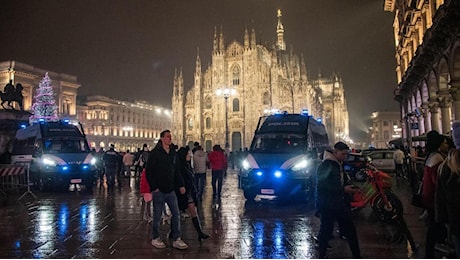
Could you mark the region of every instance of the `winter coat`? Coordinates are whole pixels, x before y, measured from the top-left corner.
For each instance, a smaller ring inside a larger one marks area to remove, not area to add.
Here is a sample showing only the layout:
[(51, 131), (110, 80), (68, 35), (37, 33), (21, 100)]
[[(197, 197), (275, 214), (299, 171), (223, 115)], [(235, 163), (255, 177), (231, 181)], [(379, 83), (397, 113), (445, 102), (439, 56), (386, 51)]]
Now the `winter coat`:
[(168, 193), (175, 190), (175, 188), (182, 187), (184, 186), (184, 181), (179, 171), (176, 170), (176, 154), (175, 150), (171, 147), (169, 154), (164, 150), (161, 144), (158, 144), (149, 154), (148, 159), (146, 163), (146, 175), (150, 188), (152, 192), (157, 189), (164, 193)]
[(422, 183), (422, 203), (423, 207), (430, 210), (434, 210), (435, 193), (437, 180), (437, 173), (439, 165), (444, 161), (445, 155), (438, 152), (434, 152), (430, 154), (425, 163), (423, 178)]
[(325, 151), (322, 163), (318, 166), (317, 173), (317, 209), (340, 209), (349, 208), (351, 199), (350, 195), (346, 194), (343, 187), (351, 184), (344, 172), (342, 163), (338, 161), (331, 151)]
[(436, 191), (436, 200), (435, 207), (436, 217), (436, 221), (442, 223), (448, 223), (450, 228), (453, 233), (459, 234), (460, 232), (460, 176), (456, 174), (452, 174), (450, 169), (445, 163), (437, 180)]
[(225, 170), (227, 167), (227, 162), (226, 157), (223, 151), (212, 151), (208, 156), (209, 162), (211, 165), (211, 169), (214, 170)]
[(206, 173), (207, 164), (208, 162), (208, 158), (207, 153), (202, 150), (197, 150), (193, 155), (194, 164), (194, 168), (195, 174)]

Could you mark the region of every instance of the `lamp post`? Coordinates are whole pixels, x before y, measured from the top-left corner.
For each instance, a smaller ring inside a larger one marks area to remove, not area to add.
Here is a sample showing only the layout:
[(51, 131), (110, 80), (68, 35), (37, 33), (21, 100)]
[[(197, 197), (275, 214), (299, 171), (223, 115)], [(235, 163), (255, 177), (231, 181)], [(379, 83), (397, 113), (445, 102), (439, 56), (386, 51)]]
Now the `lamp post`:
[(223, 96), (225, 100), (225, 148), (229, 148), (229, 141), (228, 122), (228, 98), (236, 93), (236, 90), (232, 88), (218, 88), (216, 92), (216, 95), (219, 96)]

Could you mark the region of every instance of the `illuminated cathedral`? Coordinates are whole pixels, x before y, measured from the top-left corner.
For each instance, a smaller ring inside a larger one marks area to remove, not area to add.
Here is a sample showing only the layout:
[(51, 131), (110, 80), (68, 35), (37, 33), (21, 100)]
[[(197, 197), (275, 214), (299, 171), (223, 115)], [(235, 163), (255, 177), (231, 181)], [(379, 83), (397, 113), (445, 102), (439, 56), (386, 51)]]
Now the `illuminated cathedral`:
[(342, 81), (337, 75), (327, 78), (319, 77), (313, 81), (309, 79), (303, 55), (295, 55), (293, 51), (286, 48), (281, 11), (278, 9), (275, 44), (270, 47), (257, 44), (255, 29), (249, 31), (245, 28), (243, 44), (235, 40), (227, 45), (224, 39), (224, 34), (221, 28), (219, 33), (215, 28), (213, 40), (212, 60), (209, 66), (203, 70), (199, 54), (197, 54), (193, 85), (185, 91), (182, 69), (177, 70), (174, 77), (172, 101), (172, 122), (173, 142), (180, 146), (192, 144), (196, 141), (200, 143), (206, 151), (210, 151), (213, 145), (218, 144), (222, 147), (227, 146), (229, 150), (236, 151), (249, 147), (260, 116), (279, 111), (286, 111), (290, 113), (298, 113), (306, 109), (315, 119), (322, 120), (327, 129), (331, 144), (349, 135), (349, 119)]

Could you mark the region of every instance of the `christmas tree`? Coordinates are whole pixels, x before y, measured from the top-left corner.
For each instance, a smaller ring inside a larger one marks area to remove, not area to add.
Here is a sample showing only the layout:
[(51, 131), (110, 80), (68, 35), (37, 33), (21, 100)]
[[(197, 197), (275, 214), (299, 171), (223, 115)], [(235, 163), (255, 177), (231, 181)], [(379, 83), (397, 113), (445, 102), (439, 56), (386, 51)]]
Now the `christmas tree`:
[(42, 80), (40, 81), (39, 86), (36, 90), (36, 94), (34, 97), (34, 102), (32, 106), (33, 114), (35, 115), (31, 116), (31, 122), (36, 122), (40, 120), (51, 121), (58, 121), (57, 108), (56, 101), (55, 103), (53, 88), (51, 84), (51, 80), (49, 77), (47, 72)]

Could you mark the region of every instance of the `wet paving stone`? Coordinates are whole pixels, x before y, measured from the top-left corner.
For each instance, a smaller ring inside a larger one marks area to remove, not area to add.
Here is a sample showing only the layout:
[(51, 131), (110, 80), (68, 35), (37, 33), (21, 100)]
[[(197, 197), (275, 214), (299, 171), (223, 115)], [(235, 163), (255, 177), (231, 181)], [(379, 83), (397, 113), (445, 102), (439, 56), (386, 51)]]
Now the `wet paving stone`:
[[(289, 258), (317, 258), (316, 244), (313, 238), (319, 230), (319, 222), (310, 203), (281, 204), (276, 201), (267, 200), (247, 202), (239, 189), (236, 172), (230, 170), (224, 181), (222, 199), (218, 203), (212, 200), (211, 195), (210, 174), (208, 174), (206, 192), (202, 203), (198, 209), (204, 232), (210, 234), (211, 238), (202, 242), (201, 247), (190, 218), (181, 218), (182, 238), (190, 247), (186, 250), (172, 249), (172, 243), (166, 236), (169, 230), (169, 224), (161, 225), (161, 237), (168, 247), (164, 249), (157, 249), (151, 246), (151, 225), (142, 219), (142, 207), (139, 201), (140, 196), (135, 178), (126, 179), (123, 189), (108, 194), (105, 187), (95, 187), (92, 194), (76, 192), (46, 193), (34, 192), (38, 199), (27, 196), (20, 201), (16, 200), (21, 194), (9, 195), (8, 204), (0, 208), (0, 258), (171, 258), (256, 258), (284, 259)], [(398, 226), (383, 223), (377, 220), (369, 206), (354, 214), (354, 216), (363, 258), (420, 258), (421, 254), (413, 254)], [(417, 220), (419, 209), (412, 207), (409, 202), (410, 194), (407, 184), (395, 182), (394, 189), (404, 204), (406, 222), (416, 241), (422, 248), (426, 230), (423, 224)], [(328, 258), (351, 258), (351, 253), (345, 240), (335, 235), (330, 242), (332, 249), (328, 251)]]

